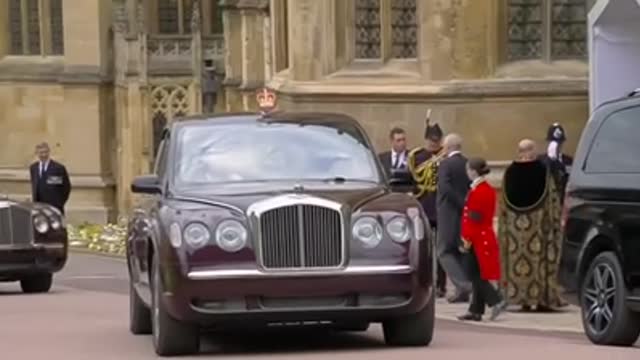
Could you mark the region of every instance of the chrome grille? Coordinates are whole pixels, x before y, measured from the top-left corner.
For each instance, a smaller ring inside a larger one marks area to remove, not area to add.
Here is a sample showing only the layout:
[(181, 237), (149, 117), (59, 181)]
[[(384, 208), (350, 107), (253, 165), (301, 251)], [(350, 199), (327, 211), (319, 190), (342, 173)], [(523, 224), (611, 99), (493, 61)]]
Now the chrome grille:
[(6, 208), (0, 208), (0, 245), (11, 245), (30, 244), (33, 237), (33, 229), (31, 216), (31, 212), (29, 209), (14, 205)]
[(339, 267), (343, 260), (343, 246), (341, 213), (335, 210), (315, 205), (293, 205), (270, 210), (263, 213), (260, 218), (261, 237), (260, 235), (262, 263), (265, 268), (270, 269), (315, 268)]

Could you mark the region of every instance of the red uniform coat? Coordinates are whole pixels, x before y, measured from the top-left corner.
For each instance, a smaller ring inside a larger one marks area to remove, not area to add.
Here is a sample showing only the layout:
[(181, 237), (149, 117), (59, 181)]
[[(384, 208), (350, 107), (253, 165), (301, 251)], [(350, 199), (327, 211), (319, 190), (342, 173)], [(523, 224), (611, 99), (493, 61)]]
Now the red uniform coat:
[(468, 194), (463, 212), (461, 234), (464, 239), (472, 244), (472, 251), (474, 251), (480, 267), (480, 275), (483, 280), (491, 281), (500, 279), (500, 258), (498, 241), (493, 226), (493, 220), (496, 209), (496, 192), (492, 186), (487, 182), (483, 180), (472, 188)]

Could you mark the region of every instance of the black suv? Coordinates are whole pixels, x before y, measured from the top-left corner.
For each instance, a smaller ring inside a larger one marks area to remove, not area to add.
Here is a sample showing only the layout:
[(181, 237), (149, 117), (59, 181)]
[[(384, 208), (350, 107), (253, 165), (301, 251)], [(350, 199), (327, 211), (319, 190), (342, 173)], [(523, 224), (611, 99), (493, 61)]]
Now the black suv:
[(635, 91), (627, 97), (603, 104), (592, 115), (583, 132), (576, 154), (566, 191), (562, 220), (564, 239), (560, 268), (559, 279), (570, 301), (581, 307), (583, 327), (588, 337), (594, 344), (631, 346), (636, 342), (640, 333), (640, 92)]

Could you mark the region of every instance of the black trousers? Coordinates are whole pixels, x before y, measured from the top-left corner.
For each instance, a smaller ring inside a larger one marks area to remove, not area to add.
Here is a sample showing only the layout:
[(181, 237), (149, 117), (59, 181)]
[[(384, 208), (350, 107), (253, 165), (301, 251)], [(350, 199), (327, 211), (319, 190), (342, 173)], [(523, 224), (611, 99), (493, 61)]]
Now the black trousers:
[[(447, 276), (445, 271), (440, 262), (438, 260), (437, 265), (437, 269), (436, 288), (437, 290), (442, 292), (446, 292), (447, 282)], [(437, 230), (437, 226), (434, 222), (430, 224), (434, 238), (435, 240), (436, 238)]]
[(488, 304), (491, 308), (502, 301), (502, 297), (499, 291), (488, 281), (482, 279), (480, 275), (480, 267), (475, 253), (472, 250), (466, 254), (468, 264), (469, 274), (472, 284), (472, 296), (469, 308), (469, 312), (473, 314), (483, 315)]

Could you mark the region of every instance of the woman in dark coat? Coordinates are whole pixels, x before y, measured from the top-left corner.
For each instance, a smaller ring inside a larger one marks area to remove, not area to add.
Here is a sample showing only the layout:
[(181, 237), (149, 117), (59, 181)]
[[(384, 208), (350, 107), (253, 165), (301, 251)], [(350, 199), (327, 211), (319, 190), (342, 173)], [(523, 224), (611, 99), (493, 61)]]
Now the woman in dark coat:
[(461, 233), (464, 245), (461, 251), (469, 254), (469, 275), (472, 280), (473, 296), (467, 313), (458, 318), (464, 321), (481, 321), (486, 305), (492, 307), (491, 320), (495, 320), (506, 307), (506, 303), (496, 288), (501, 276), (501, 271), (499, 247), (496, 235), (493, 226), (493, 221), (497, 204), (496, 191), (488, 182), (485, 177), (490, 171), (486, 161), (480, 158), (472, 158), (467, 163), (467, 174), (472, 181), (471, 188), (466, 200), (462, 220)]

